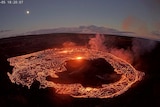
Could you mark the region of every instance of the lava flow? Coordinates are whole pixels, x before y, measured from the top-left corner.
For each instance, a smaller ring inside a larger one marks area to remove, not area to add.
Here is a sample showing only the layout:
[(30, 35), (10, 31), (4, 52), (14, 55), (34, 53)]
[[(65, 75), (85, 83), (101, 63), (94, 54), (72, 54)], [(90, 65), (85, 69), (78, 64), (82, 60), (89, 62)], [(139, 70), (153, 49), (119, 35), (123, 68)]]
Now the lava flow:
[[(9, 61), (11, 66), (14, 66), (12, 74), (8, 73), (8, 75), (12, 83), (21, 84), (28, 87), (29, 88), (35, 80), (39, 81), (40, 83), (40, 88), (42, 88), (53, 87), (55, 90), (57, 94), (68, 94), (72, 96), (72, 97), (85, 98), (111, 98), (115, 96), (117, 96), (123, 93), (129, 89), (134, 83), (141, 80), (144, 75), (145, 74), (139, 71), (138, 71), (134, 68), (127, 62), (109, 53), (101, 51), (85, 48), (63, 48), (59, 49), (50, 49), (33, 53), (25, 55), (9, 58), (8, 61)], [(81, 61), (84, 59), (90, 60), (97, 59), (97, 58), (101, 58), (105, 59), (114, 69), (114, 72), (121, 75), (121, 78), (117, 81), (112, 83), (106, 84), (102, 84), (101, 87), (85, 87), (81, 84), (79, 83), (67, 84), (61, 83), (57, 83), (53, 81), (48, 81), (46, 78), (49, 76), (53, 78), (58, 78), (59, 80), (59, 75), (58, 77), (57, 73), (62, 73), (66, 71), (66, 61), (73, 60)]]

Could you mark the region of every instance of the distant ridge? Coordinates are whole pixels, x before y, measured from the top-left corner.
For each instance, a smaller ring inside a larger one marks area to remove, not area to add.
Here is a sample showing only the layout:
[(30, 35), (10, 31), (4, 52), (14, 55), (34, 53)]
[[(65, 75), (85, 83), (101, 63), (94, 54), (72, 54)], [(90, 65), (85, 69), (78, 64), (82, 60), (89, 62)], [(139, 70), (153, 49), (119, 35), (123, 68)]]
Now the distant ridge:
[(61, 27), (57, 28), (45, 29), (36, 30), (22, 33), (20, 34), (13, 34), (7, 35), (9, 34), (3, 35), (5, 34), (0, 34), (0, 38), (5, 38), (18, 36), (33, 35), (47, 34), (58, 33), (69, 33), (86, 34), (95, 34), (99, 33), (100, 34), (115, 35), (120, 36), (131, 37), (135, 37), (147, 39), (158, 41), (160, 41), (160, 32), (151, 32), (150, 34), (146, 35), (141, 35), (134, 32), (122, 31), (112, 28), (104, 27), (103, 26), (89, 25), (90, 26), (86, 26), (72, 27)]
[(126, 36), (131, 35), (135, 34), (132, 32), (122, 32), (112, 28), (101, 27), (93, 25), (89, 25), (91, 26), (87, 26), (71, 27), (64, 27), (49, 29), (44, 29), (38, 30), (27, 32), (26, 31), (25, 35), (29, 35), (33, 34), (31, 35), (35, 34), (33, 35), (42, 34), (57, 33), (84, 33), (89, 34), (94, 33), (92, 34), (98, 33), (105, 34), (120, 35), (128, 35)]

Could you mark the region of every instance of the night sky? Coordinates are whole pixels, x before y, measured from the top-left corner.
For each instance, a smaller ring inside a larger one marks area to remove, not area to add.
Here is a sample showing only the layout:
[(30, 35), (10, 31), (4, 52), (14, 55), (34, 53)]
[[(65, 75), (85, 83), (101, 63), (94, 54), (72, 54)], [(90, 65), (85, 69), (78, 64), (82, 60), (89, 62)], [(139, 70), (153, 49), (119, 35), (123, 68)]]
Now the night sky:
[[(93, 25), (116, 29), (116, 30), (134, 32), (140, 35), (145, 36), (149, 36), (153, 37), (160, 38), (160, 0), (14, 0), (19, 3), (15, 4), (14, 5), (13, 0), (0, 0), (0, 38), (10, 35), (11, 36), (16, 34), (20, 34), (31, 31), (42, 29), (47, 29), (63, 27), (76, 27), (84, 25), (85, 26)], [(8, 1), (12, 1), (10, 5)], [(1, 3), (5, 1), (7, 3)]]

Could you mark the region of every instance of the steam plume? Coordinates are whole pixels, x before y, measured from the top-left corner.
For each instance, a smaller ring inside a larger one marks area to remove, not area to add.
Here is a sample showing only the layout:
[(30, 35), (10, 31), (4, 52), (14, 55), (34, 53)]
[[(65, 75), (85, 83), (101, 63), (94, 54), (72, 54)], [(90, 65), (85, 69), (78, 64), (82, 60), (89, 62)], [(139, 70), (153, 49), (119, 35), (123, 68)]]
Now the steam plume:
[(90, 38), (89, 44), (90, 46), (90, 48), (94, 49), (108, 52), (114, 54), (114, 55), (123, 59), (132, 64), (134, 62), (132, 61), (137, 61), (140, 56), (146, 53), (148, 53), (152, 51), (155, 47), (156, 46), (156, 42), (151, 40), (140, 39), (134, 38), (132, 40), (132, 46), (127, 48), (128, 49), (121, 48), (117, 48), (115, 44), (116, 44), (116, 38), (111, 39), (111, 38), (106, 36), (106, 38), (104, 35), (96, 34), (97, 35), (93, 38)]
[(147, 23), (146, 22), (142, 20), (132, 16), (129, 16), (125, 18), (122, 24), (122, 29), (126, 31), (136, 32), (138, 34), (143, 35), (147, 35), (149, 33)]
[(148, 53), (152, 51), (155, 47), (156, 46), (156, 42), (152, 40), (147, 40), (143, 39), (145, 40), (135, 38), (133, 39), (132, 40), (132, 51), (134, 55), (135, 58), (137, 59), (142, 55), (146, 53)]
[(96, 34), (95, 38), (90, 38), (90, 41), (89, 42), (90, 48), (98, 50), (106, 50), (106, 46), (104, 45), (105, 39), (104, 35)]

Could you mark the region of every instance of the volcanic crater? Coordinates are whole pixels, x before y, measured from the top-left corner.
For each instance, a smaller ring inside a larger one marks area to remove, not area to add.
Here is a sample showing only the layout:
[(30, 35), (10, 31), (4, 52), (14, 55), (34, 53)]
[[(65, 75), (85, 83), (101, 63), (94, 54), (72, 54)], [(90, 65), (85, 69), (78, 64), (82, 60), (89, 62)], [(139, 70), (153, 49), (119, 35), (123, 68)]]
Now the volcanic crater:
[(85, 87), (95, 87), (93, 88), (101, 87), (102, 84), (107, 84), (115, 82), (121, 79), (121, 75), (114, 72), (114, 68), (104, 59), (102, 58), (99, 58), (90, 60), (85, 59), (75, 60), (70, 60), (66, 61), (66, 65), (65, 66), (67, 70), (63, 72), (59, 72), (55, 74), (60, 78), (54, 78), (48, 75), (46, 79), (49, 81), (53, 81), (54, 83), (67, 84), (79, 83), (83, 85)]

